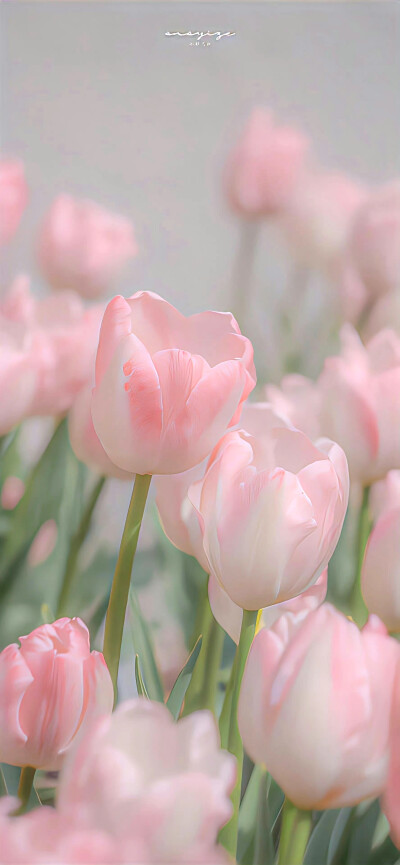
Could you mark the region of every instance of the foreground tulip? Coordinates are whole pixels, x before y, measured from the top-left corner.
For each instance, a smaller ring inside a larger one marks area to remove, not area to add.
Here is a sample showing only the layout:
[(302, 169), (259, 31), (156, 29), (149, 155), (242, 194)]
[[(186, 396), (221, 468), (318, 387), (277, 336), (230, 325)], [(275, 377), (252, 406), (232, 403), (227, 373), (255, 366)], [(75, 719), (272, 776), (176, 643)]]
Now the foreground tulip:
[(196, 712), (176, 723), (164, 706), (141, 698), (120, 705), (111, 717), (100, 719), (82, 739), (65, 765), (58, 797), (59, 811), (74, 818), (76, 826), (102, 830), (121, 839), (129, 833), (138, 840), (142, 839), (143, 847), (149, 854), (143, 861), (157, 862), (207, 862), (215, 844), (218, 831), (230, 816), (231, 808), (228, 796), (235, 779), (235, 762), (231, 756), (220, 750), (216, 725), (210, 712)]
[(342, 329), (342, 350), (340, 356), (328, 358), (318, 382), (321, 395), (321, 427), (325, 435), (332, 436), (343, 448), (346, 454), (352, 479), (366, 485), (385, 476), (389, 470), (400, 468), (400, 437), (398, 433), (400, 425), (400, 339), (392, 330), (384, 330), (378, 334), (364, 347), (355, 331), (348, 325)]
[(75, 736), (87, 722), (98, 714), (112, 710), (113, 694), (111, 680), (102, 655), (97, 652), (90, 652), (89, 633), (82, 620), (63, 618), (51, 624), (41, 626), (20, 639), (21, 646), (10, 644), (0, 654), (0, 761), (16, 765), (52, 770), (58, 769)]
[(394, 690), (394, 697), (392, 707), (391, 736), (390, 741), (390, 760), (388, 777), (382, 803), (384, 812), (389, 822), (392, 836), (394, 842), (400, 849), (400, 664), (398, 667)]
[(355, 219), (349, 243), (349, 253), (371, 297), (375, 298), (388, 293), (400, 292), (400, 180), (379, 189), (369, 196), (359, 210)]
[(206, 457), (229, 425), (236, 423), (242, 403), (255, 385), (252, 344), (241, 334), (231, 314), (208, 312), (186, 318), (160, 297), (152, 293), (140, 292), (127, 299), (117, 296), (108, 305), (102, 322), (96, 365), (96, 386), (93, 393), (92, 414), (95, 430), (109, 458), (118, 466), (126, 471), (143, 475), (178, 473), (193, 467)]
[(233, 601), (246, 610), (256, 610), (294, 597), (314, 583), (326, 566), (335, 548), (342, 526), (348, 502), (348, 473), (346, 459), (340, 447), (327, 439), (319, 440), (315, 445), (299, 430), (276, 427), (263, 436), (252, 436), (243, 430), (226, 434), (213, 453), (204, 479), (191, 487), (189, 497), (199, 513), (203, 535), (203, 543), (210, 570)]
[(5, 159), (0, 159), (0, 246), (9, 242), (12, 238), (17, 230), (24, 210), (27, 202), (28, 193), (23, 164), (19, 160)]
[(243, 679), (239, 705), (239, 726), (246, 750), (254, 761), (266, 763), (271, 774), (294, 804), (301, 809), (337, 808), (354, 805), (367, 798), (379, 796), (383, 791), (388, 773), (390, 717), (394, 680), (399, 658), (399, 647), (376, 617), (372, 617), (362, 631), (329, 604), (325, 604), (303, 619), (291, 614), (281, 617), (272, 629), (264, 629), (256, 636), (249, 655)]
[(309, 146), (306, 137), (294, 128), (276, 125), (272, 113), (261, 108), (255, 108), (250, 116), (240, 141), (231, 155), (227, 166), (225, 181), (229, 201), (234, 210), (246, 217), (255, 217), (275, 215), (284, 209), (294, 190), (304, 169), (304, 165)]
[(128, 220), (101, 207), (93, 202), (74, 198), (67, 195), (61, 195), (53, 203), (40, 231), (38, 252), (40, 265), (45, 276), (52, 287), (58, 290), (73, 290), (87, 298), (94, 298), (110, 290), (126, 262), (135, 255), (137, 251), (133, 228)]
[[(325, 599), (327, 590), (327, 567), (319, 578), (311, 587), (295, 597), (287, 601), (275, 604), (262, 610), (258, 625), (258, 630), (265, 627), (270, 628), (283, 615), (288, 612), (306, 615), (322, 604)], [(243, 609), (233, 602), (213, 575), (211, 573), (208, 584), (208, 595), (212, 612), (216, 620), (236, 644), (239, 643), (243, 614)]]
[(77, 458), (94, 470), (102, 475), (118, 478), (123, 480), (132, 479), (132, 475), (122, 470), (111, 461), (104, 450), (94, 428), (92, 419), (91, 410), (92, 388), (88, 385), (81, 389), (73, 403), (68, 417), (70, 442), (73, 450)]
[(370, 613), (374, 613), (380, 617), (390, 631), (400, 632), (400, 505), (393, 509), (385, 510), (381, 515), (372, 530), (366, 548), (361, 574), (361, 585), (364, 601)]

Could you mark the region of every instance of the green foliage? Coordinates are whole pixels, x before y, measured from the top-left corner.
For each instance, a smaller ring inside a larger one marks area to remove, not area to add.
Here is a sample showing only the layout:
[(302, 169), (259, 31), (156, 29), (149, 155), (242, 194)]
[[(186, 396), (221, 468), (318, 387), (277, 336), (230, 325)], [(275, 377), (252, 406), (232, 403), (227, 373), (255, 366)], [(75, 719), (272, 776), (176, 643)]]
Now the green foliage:
[(199, 637), (186, 663), (176, 679), (167, 701), (166, 704), (174, 718), (178, 719), (182, 708), (184, 699), (192, 677), (193, 671), (199, 655), (203, 639)]

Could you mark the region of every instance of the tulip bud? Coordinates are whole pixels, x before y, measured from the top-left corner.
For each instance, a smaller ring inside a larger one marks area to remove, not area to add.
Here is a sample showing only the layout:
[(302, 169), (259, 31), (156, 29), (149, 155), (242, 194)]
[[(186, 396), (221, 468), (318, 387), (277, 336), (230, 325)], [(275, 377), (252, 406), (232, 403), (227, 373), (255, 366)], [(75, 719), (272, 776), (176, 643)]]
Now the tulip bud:
[(75, 736), (82, 727), (101, 712), (111, 712), (113, 704), (113, 689), (110, 676), (102, 655), (98, 652), (90, 652), (89, 633), (83, 622), (78, 618), (72, 619), (64, 618), (37, 628), (28, 635), (20, 638), (20, 647), (16, 644), (9, 645), (0, 654), (0, 761), (20, 766), (29, 766), (49, 770), (58, 769)]
[(255, 385), (252, 344), (241, 334), (231, 314), (208, 312), (186, 318), (159, 296), (149, 292), (139, 292), (130, 298), (115, 297), (108, 305), (102, 323), (96, 363), (96, 382), (92, 402), (92, 417), (96, 432), (109, 458), (118, 466), (128, 472), (142, 474), (172, 474), (185, 471), (199, 463), (208, 455), (228, 426), (236, 423), (240, 414), (241, 405)]
[(380, 795), (384, 788), (388, 772), (390, 719), (393, 688), (400, 650), (395, 640), (391, 639), (377, 618), (372, 617), (362, 631), (331, 605), (324, 604), (304, 618), (289, 614), (280, 618), (273, 628), (261, 630), (255, 638), (247, 660), (239, 701), (238, 720), (245, 749), (253, 761), (265, 763), (274, 778), (292, 802), (301, 809), (318, 809), (347, 807)]
[(387, 293), (400, 292), (400, 180), (386, 185), (376, 191), (369, 196), (360, 208), (355, 219), (349, 243), (349, 253), (370, 295), (375, 298)]
[(110, 291), (116, 279), (126, 262), (136, 254), (137, 248), (131, 223), (119, 215), (112, 213), (92, 202), (73, 198), (67, 195), (61, 195), (53, 203), (40, 231), (38, 250), (39, 262), (44, 275), (53, 288), (59, 290), (73, 290), (87, 298), (93, 298)]
[(326, 566), (334, 550), (341, 531), (348, 500), (348, 473), (346, 459), (340, 447), (329, 440), (319, 440), (315, 445), (302, 433), (296, 429), (275, 428), (263, 435), (253, 437), (243, 430), (226, 434), (215, 449), (203, 480), (189, 488), (189, 497), (199, 513), (203, 536), (203, 544), (210, 570), (233, 601), (244, 609), (255, 610), (295, 597), (315, 582)]
[(28, 193), (23, 163), (17, 160), (5, 159), (0, 159), (0, 246), (2, 246), (11, 240), (18, 228), (22, 215), (27, 203)]
[(229, 159), (226, 171), (225, 182), (228, 199), (233, 209), (246, 218), (276, 215), (285, 208), (304, 170), (304, 165), (309, 147), (306, 137), (294, 128), (276, 125), (272, 113), (261, 108), (256, 108), (252, 112), (239, 142)]

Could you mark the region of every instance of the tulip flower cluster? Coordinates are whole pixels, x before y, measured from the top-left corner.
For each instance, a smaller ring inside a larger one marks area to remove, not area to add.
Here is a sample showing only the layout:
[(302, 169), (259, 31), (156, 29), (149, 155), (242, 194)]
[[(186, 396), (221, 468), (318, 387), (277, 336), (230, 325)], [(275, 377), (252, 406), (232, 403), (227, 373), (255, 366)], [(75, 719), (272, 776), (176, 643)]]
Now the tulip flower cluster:
[[(305, 135), (257, 108), (227, 162), (223, 187), (230, 207), (243, 224), (247, 273), (255, 227), (274, 220), (297, 267), (319, 271), (338, 289), (341, 322), (333, 322), (341, 349), (327, 347), (318, 374), (307, 378), (300, 354), (290, 375), (257, 381), (251, 327), (243, 333), (233, 313), (210, 311), (185, 316), (161, 295), (144, 291), (109, 297), (124, 266), (137, 253), (132, 223), (90, 201), (60, 194), (42, 220), (35, 244), (38, 268), (52, 292), (39, 291), (20, 273), (0, 298), (0, 864), (120, 865), (304, 865), (395, 865), (400, 853), (400, 333), (386, 311), (399, 289), (399, 182), (376, 188), (320, 166)], [(0, 243), (14, 242), (28, 197), (24, 168), (18, 160), (0, 161)], [(234, 286), (232, 304), (251, 306), (246, 284)], [(35, 452), (35, 423), (41, 432), (50, 417), (52, 434)], [(288, 320), (277, 315), (283, 368)], [(118, 540), (110, 545), (107, 531), (116, 522)], [(124, 525), (120, 515), (129, 487), (131, 492)]]

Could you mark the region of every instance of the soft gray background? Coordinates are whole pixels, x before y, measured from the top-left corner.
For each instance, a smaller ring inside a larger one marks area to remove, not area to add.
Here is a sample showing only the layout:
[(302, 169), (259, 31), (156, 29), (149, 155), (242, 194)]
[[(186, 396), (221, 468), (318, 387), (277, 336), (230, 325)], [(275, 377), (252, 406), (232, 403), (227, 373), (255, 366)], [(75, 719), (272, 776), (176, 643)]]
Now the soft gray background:
[[(225, 209), (219, 181), (224, 157), (253, 104), (263, 103), (274, 108), (282, 119), (296, 122), (311, 135), (322, 161), (374, 181), (388, 179), (400, 169), (400, 59), (398, 32), (400, 4), (393, 2), (320, 3), (278, 2), (256, 3), (4, 2), (1, 6), (1, 41), (2, 151), (25, 158), (31, 190), (30, 210), (25, 215), (21, 232), (3, 258), (1, 280), (3, 286), (16, 270), (28, 269), (41, 284), (32, 264), (33, 230), (53, 198), (60, 190), (91, 197), (133, 218), (141, 251), (119, 288), (125, 294), (141, 288), (159, 291), (188, 311), (207, 306), (229, 306), (229, 285), (238, 227)], [(234, 29), (237, 35), (206, 48), (192, 48), (186, 40), (164, 38), (165, 30)], [(270, 266), (267, 238), (258, 269)]]

